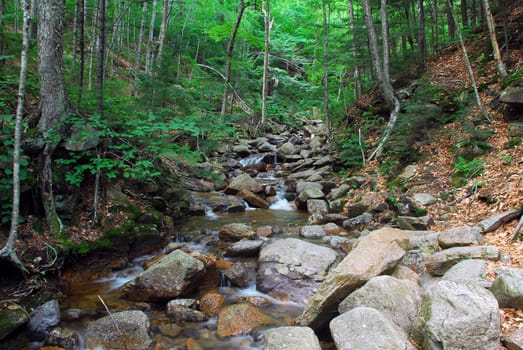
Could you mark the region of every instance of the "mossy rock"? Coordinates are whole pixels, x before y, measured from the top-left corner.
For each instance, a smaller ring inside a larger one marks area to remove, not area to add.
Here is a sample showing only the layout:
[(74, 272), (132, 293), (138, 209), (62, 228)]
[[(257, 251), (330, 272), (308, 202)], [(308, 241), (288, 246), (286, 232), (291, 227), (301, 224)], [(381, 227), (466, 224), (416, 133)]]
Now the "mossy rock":
[(10, 305), (5, 307), (0, 308), (0, 340), (2, 340), (21, 326), (25, 324), (29, 320), (29, 316), (27, 312), (19, 306), (14, 305)]

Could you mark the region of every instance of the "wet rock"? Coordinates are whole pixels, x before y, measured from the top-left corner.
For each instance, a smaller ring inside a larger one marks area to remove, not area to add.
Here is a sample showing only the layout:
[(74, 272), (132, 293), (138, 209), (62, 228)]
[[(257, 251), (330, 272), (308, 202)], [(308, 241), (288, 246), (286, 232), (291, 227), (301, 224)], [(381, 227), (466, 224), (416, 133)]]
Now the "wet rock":
[(175, 250), (150, 266), (148, 269), (141, 273), (133, 280), (124, 285), (122, 288), (124, 292), (131, 300), (146, 301), (151, 301), (171, 299), (188, 293), (193, 289), (205, 272), (204, 264), (199, 260), (180, 250)]
[(309, 226), (304, 226), (300, 227), (299, 231), (299, 235), (305, 238), (313, 239), (316, 238), (321, 238), (325, 236), (326, 234), (323, 228), (323, 226), (319, 225), (313, 225)]
[(28, 324), (29, 336), (31, 340), (36, 341), (43, 341), (47, 336), (51, 330), (59, 324), (61, 315), (59, 305), (57, 300), (51, 300), (38, 307), (33, 310), (30, 315), (30, 320)]
[(492, 284), (492, 282), (486, 278), (486, 261), (479, 259), (468, 259), (470, 260), (465, 260), (458, 263), (452, 267), (443, 275), (443, 279), (446, 280), (463, 283), (473, 283), (485, 288), (489, 288)]
[(273, 226), (262, 226), (256, 227), (256, 236), (261, 238), (262, 237), (267, 237), (265, 238), (272, 237), (275, 233), (275, 228), (271, 227)]
[(216, 292), (209, 292), (200, 298), (200, 310), (206, 314), (210, 317), (216, 316), (224, 304), (225, 300), (224, 296)]
[(428, 193), (417, 193), (413, 195), (413, 199), (414, 203), (418, 206), (429, 206), (436, 203), (438, 201), (435, 197)]
[(484, 239), (481, 235), (481, 231), (482, 229), (478, 226), (462, 226), (458, 227), (455, 227), (440, 233), (439, 238), (439, 243), (442, 248), (448, 248), (452, 247), (461, 246), (477, 245), (483, 243)]
[(507, 350), (523, 350), (523, 329), (517, 329), (508, 333), (503, 336), (502, 341), (503, 345), (505, 346)]
[(0, 340), (4, 339), (10, 334), (21, 326), (25, 324), (29, 319), (27, 312), (21, 307), (17, 305), (9, 305), (0, 307)]
[(217, 328), (217, 333), (220, 338), (243, 334), (248, 334), (258, 327), (263, 325), (267, 325), (273, 323), (273, 320), (251, 304), (247, 303), (240, 304), (236, 304), (225, 307), (221, 309), (218, 315)]
[(257, 280), (258, 280), (258, 288), (262, 291), (285, 300), (289, 299), (296, 302), (305, 303), (317, 288), (319, 284), (325, 277), (329, 269), (336, 261), (337, 255), (333, 249), (318, 245), (294, 238), (273, 241), (263, 247), (258, 260), (259, 264)]
[(264, 350), (280, 350), (284, 349), (291, 350), (321, 350), (319, 341), (313, 330), (307, 327), (280, 327), (267, 330), (264, 337)]
[(244, 200), (250, 205), (257, 208), (268, 209), (269, 207), (269, 203), (263, 198), (248, 190), (244, 189), (241, 189), (236, 195)]
[(308, 326), (314, 329), (320, 328), (326, 325), (335, 313), (339, 302), (371, 278), (395, 267), (405, 254), (405, 250), (408, 246), (408, 236), (404, 231), (386, 227), (373, 232), (359, 240), (348, 255), (333, 269), (307, 304), (302, 314), (295, 321), (297, 325)]
[(453, 266), (459, 262), (466, 259), (479, 259), (498, 260), (500, 251), (497, 246), (471, 246), (469, 247), (455, 247), (446, 249), (433, 254), (434, 255), (429, 256), (425, 265), (429, 273), (436, 276), (441, 276)]
[(408, 334), (397, 326), (378, 310), (368, 307), (357, 307), (333, 319), (330, 323), (330, 330), (337, 349), (342, 350), (360, 349), (371, 350), (396, 350), (400, 349), (409, 350), (414, 350), (415, 348), (408, 340)]
[(522, 212), (521, 210), (513, 210), (511, 211), (507, 211), (493, 216), (483, 220), (477, 224), (482, 229), (482, 233), (486, 233), (491, 232), (495, 230), (505, 224), (521, 216)]
[[(152, 345), (152, 340), (148, 334), (150, 323), (146, 315), (141, 311), (125, 311), (114, 313), (110, 316), (104, 317), (89, 323), (86, 329), (87, 336), (86, 339), (86, 347), (91, 348), (95, 348), (101, 346), (107, 349), (114, 349), (139, 350), (148, 349)], [(119, 331), (115, 328), (114, 321), (118, 326)]]
[(234, 195), (241, 190), (246, 190), (255, 193), (259, 193), (263, 192), (263, 185), (259, 183), (249, 175), (244, 173), (232, 179), (232, 180), (224, 191), (225, 193)]
[(79, 334), (74, 330), (69, 328), (55, 327), (48, 335), (46, 341), (46, 345), (58, 346), (65, 349), (70, 350), (75, 350), (81, 347), (81, 342)]
[(256, 256), (259, 252), (264, 242), (263, 240), (251, 240), (243, 239), (228, 246), (225, 255), (231, 257), (247, 257)]
[(426, 216), (419, 217), (405, 216), (399, 216), (397, 218), (400, 229), (407, 230), (428, 230), (434, 222), (431, 216)]
[(179, 303), (178, 300), (171, 300), (167, 305), (167, 315), (173, 319), (177, 322), (183, 321), (196, 322), (202, 322), (207, 320), (208, 316), (202, 312), (191, 308), (188, 306)]
[(246, 263), (242, 262), (235, 262), (232, 266), (226, 269), (224, 273), (225, 277), (233, 284), (231, 285), (237, 286), (241, 288), (245, 288), (252, 285), (256, 283), (256, 277), (255, 266), (250, 266)]
[(163, 323), (158, 326), (158, 327), (161, 334), (174, 338), (181, 334), (183, 330), (183, 328), (175, 323)]
[(396, 325), (408, 333), (409, 332), (414, 318), (421, 304), (423, 291), (419, 285), (412, 281), (384, 275), (371, 278), (365, 285), (352, 293), (339, 304), (338, 310), (341, 314), (360, 306), (371, 307), (381, 312)]
[(472, 284), (466, 284), (449, 281), (440, 281), (426, 292), (418, 315), (415, 317), (412, 335), (416, 342), (426, 349), (460, 349), (495, 350), (499, 349), (500, 319), (498, 304), (492, 293), (482, 287)]
[(496, 277), (490, 289), (498, 301), (500, 306), (506, 308), (514, 308), (523, 309), (523, 277), (521, 271), (517, 269), (504, 267), (501, 267), (496, 270)]
[(253, 228), (249, 225), (241, 223), (234, 223), (230, 224), (223, 225), (220, 229), (219, 234), (219, 238), (225, 241), (238, 241), (242, 239), (250, 239), (254, 238), (255, 234)]

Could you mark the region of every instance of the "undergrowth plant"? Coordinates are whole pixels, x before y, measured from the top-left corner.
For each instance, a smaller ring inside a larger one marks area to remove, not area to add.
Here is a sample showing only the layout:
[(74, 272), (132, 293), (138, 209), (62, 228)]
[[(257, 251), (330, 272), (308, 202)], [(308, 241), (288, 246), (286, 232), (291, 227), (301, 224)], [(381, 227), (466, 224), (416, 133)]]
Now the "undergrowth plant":
[(479, 158), (474, 159), (469, 161), (464, 158), (459, 156), (456, 160), (454, 164), (454, 173), (452, 176), (452, 182), (455, 187), (460, 187), (464, 185), (471, 179), (479, 176), (483, 173), (484, 169), (483, 164), (483, 160)]

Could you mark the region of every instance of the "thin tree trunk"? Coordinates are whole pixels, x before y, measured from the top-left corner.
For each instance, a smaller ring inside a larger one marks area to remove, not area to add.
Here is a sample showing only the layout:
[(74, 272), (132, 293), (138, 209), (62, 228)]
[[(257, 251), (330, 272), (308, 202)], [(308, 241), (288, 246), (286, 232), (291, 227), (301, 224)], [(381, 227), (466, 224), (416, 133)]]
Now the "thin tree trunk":
[(88, 79), (88, 90), (91, 91), (92, 89), (92, 83), (93, 65), (95, 53), (98, 49), (98, 45), (99, 45), (97, 37), (96, 25), (98, 21), (99, 12), (98, 10), (98, 6), (96, 6), (96, 10), (94, 16), (93, 15), (92, 28), (92, 35), (90, 41), (90, 51)]
[[(475, 93), (476, 101), (481, 113), (488, 122), (493, 122), (489, 116), (484, 108), (480, 98), (475, 78), (467, 51), (465, 45), (462, 33), (460, 27), (456, 25), (457, 32), (459, 39), (463, 52), (465, 62), (473, 87)], [(455, 17), (453, 12), (451, 12), (452, 18), (455, 23)], [(450, 0), (447, 0), (447, 4), (448, 2), (450, 6)]]
[(328, 9), (328, 4), (325, 2), (328, 0), (323, 0), (322, 3), (323, 27), (324, 41), (323, 39), (324, 63), (324, 105), (325, 123), (327, 138), (330, 138), (331, 134), (330, 126), (329, 103), (329, 54), (328, 50), (329, 46), (329, 23), (330, 9)]
[(161, 60), (163, 52), (166, 34), (168, 26), (169, 10), (169, 0), (164, 0), (163, 8), (162, 13), (162, 21), (160, 29), (158, 41), (159, 41), (158, 52), (157, 57)]
[(79, 56), (80, 54), (79, 63), (78, 84), (77, 105), (78, 110), (81, 104), (83, 91), (84, 79), (85, 54), (85, 0), (80, 0), (79, 30), (80, 28), (79, 41)]
[(145, 73), (149, 75), (151, 74), (151, 70), (153, 62), (153, 56), (154, 56), (152, 48), (154, 39), (154, 29), (156, 14), (155, 7), (156, 9), (157, 0), (153, 1), (152, 9), (152, 13), (149, 30), (149, 35), (148, 40), (146, 46), (146, 60)]
[(105, 46), (105, 29), (106, 5), (105, 0), (98, 0), (98, 28), (99, 32), (98, 38), (97, 63), (97, 106), (98, 112), (101, 118), (103, 118), (104, 102), (104, 68)]
[(423, 4), (423, 0), (417, 0), (418, 20), (418, 42), (419, 66), (421, 72), (425, 70), (427, 51), (426, 53), (426, 47), (425, 24), (425, 17)]
[[(351, 38), (351, 44), (352, 54), (354, 58), (358, 50), (357, 49), (356, 43), (355, 22), (353, 0), (348, 0), (349, 8), (349, 14)], [(354, 95), (355, 100), (361, 96), (362, 92), (361, 82), (359, 68), (359, 64), (355, 62), (353, 75)]]
[(26, 273), (26, 270), (19, 258), (15, 250), (15, 245), (18, 235), (18, 224), (20, 216), (20, 162), (21, 158), (22, 128), (22, 122), (25, 94), (25, 89), (27, 73), (27, 59), (29, 47), (30, 29), (30, 23), (31, 19), (28, 0), (22, 0), (23, 20), (23, 38), (21, 56), (18, 95), (15, 123), (14, 143), (13, 152), (13, 194), (12, 203), (11, 224), (8, 239), (5, 245), (0, 251), (0, 257), (4, 257), (8, 259), (20, 269)]
[(432, 52), (436, 52), (439, 46), (439, 32), (438, 34), (439, 26), (439, 19), (438, 4), (437, 0), (433, 0), (432, 13), (433, 20), (432, 21), (432, 37), (433, 35), (432, 42)]
[(510, 55), (509, 41), (508, 20), (508, 16), (509, 0), (502, 0), (503, 12), (503, 33), (504, 37), (505, 53), (506, 69), (510, 69), (511, 64)]
[(448, 30), (449, 36), (452, 41), (454, 41), (455, 37), (455, 32), (456, 28), (453, 13), (452, 6), (452, 0), (445, 2), (447, 11)]
[(245, 8), (244, 0), (240, 0), (240, 3), (237, 16), (236, 21), (234, 25), (228, 45), (226, 54), (225, 75), (224, 89), (223, 93), (221, 109), (220, 116), (223, 117), (226, 111), (227, 107), (228, 95), (229, 93), (228, 88), (230, 80), (231, 67), (231, 63), (233, 55), (234, 46), (238, 30), (241, 23), (242, 17), (246, 7)]
[(460, 2), (461, 14), (463, 27), (466, 28), (468, 25), (468, 20), (467, 5), (467, 1), (465, 0), (461, 0)]
[(145, 24), (147, 12), (147, 2), (144, 2), (142, 6), (142, 17), (140, 26), (140, 30), (138, 42), (138, 46), (136, 55), (135, 72), (134, 77), (133, 96), (137, 97), (138, 88), (138, 84), (140, 73), (142, 58), (142, 50), (145, 31)]
[(498, 71), (501, 77), (504, 79), (507, 77), (507, 73), (501, 57), (500, 51), (498, 43), (496, 36), (496, 30), (494, 20), (490, 8), (488, 0), (483, 0), (483, 4), (485, 12), (486, 19), (489, 31), (491, 42), (493, 49), (495, 59), (496, 59)]
[(270, 33), (273, 23), (270, 17), (270, 0), (262, 0), (262, 10), (264, 15), (265, 37), (263, 70), (262, 85), (262, 102), (261, 119), (260, 123), (262, 126), (265, 124), (267, 111), (268, 84), (269, 57), (270, 49)]
[[(390, 56), (388, 28), (387, 15), (388, 17), (387, 10), (387, 5), (386, 0), (381, 0), (380, 13), (381, 18), (382, 38), (383, 44), (382, 42), (383, 50), (383, 66), (382, 64), (383, 71), (383, 75), (386, 85), (389, 85), (390, 77), (389, 67), (390, 63)], [(390, 91), (392, 96), (392, 89), (390, 86)]]
[(30, 15), (32, 20), (30, 21), (29, 26), (29, 41), (37, 37), (37, 28), (35, 18), (36, 20), (37, 14), (37, 0), (31, 0), (30, 3)]

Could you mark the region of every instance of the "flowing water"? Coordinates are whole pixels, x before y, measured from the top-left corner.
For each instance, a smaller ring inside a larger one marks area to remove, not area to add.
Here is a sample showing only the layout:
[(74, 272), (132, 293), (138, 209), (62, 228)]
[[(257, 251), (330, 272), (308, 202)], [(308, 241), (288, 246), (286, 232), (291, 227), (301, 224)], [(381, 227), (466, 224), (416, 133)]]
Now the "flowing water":
[[(188, 338), (195, 339), (203, 349), (216, 350), (233, 350), (262, 349), (258, 331), (250, 335), (235, 336), (223, 339), (218, 337), (216, 332), (217, 318), (215, 317), (205, 322), (183, 322), (181, 333), (174, 338), (159, 333), (159, 325), (174, 323), (165, 315), (166, 303), (134, 303), (126, 300), (119, 291), (119, 287), (131, 280), (144, 269), (143, 265), (155, 256), (145, 256), (134, 260), (127, 268), (99, 276), (95, 280), (91, 277), (79, 278), (67, 283), (66, 296), (61, 302), (62, 309), (81, 309), (86, 315), (74, 321), (62, 321), (63, 325), (76, 330), (82, 334), (88, 322), (107, 315), (105, 308), (101, 302), (100, 297), (112, 312), (131, 309), (143, 309), (151, 321), (151, 333), (153, 340), (157, 341), (156, 349), (185, 349), (185, 343)], [(183, 236), (186, 240), (195, 232), (216, 231), (223, 225), (229, 223), (247, 223), (254, 227), (267, 225), (278, 228), (288, 235), (296, 232), (298, 227), (305, 224), (308, 218), (307, 214), (295, 210), (284, 197), (285, 188), (279, 181), (269, 175), (262, 181), (273, 181), (279, 190), (269, 210), (247, 208), (246, 212), (230, 214), (216, 213), (209, 209), (204, 217), (189, 217), (183, 225), (175, 229), (175, 237)], [(226, 299), (224, 306), (253, 299), (263, 301), (260, 310), (273, 318), (274, 324), (270, 327), (289, 325), (293, 319), (303, 311), (304, 305), (278, 300), (257, 290), (255, 284), (243, 289), (229, 286), (222, 280), (222, 285), (215, 289)], [(207, 246), (194, 242), (186, 242), (186, 248), (206, 254), (210, 251)], [(90, 340), (83, 335), (78, 350), (101, 349), (94, 344), (90, 344)]]

